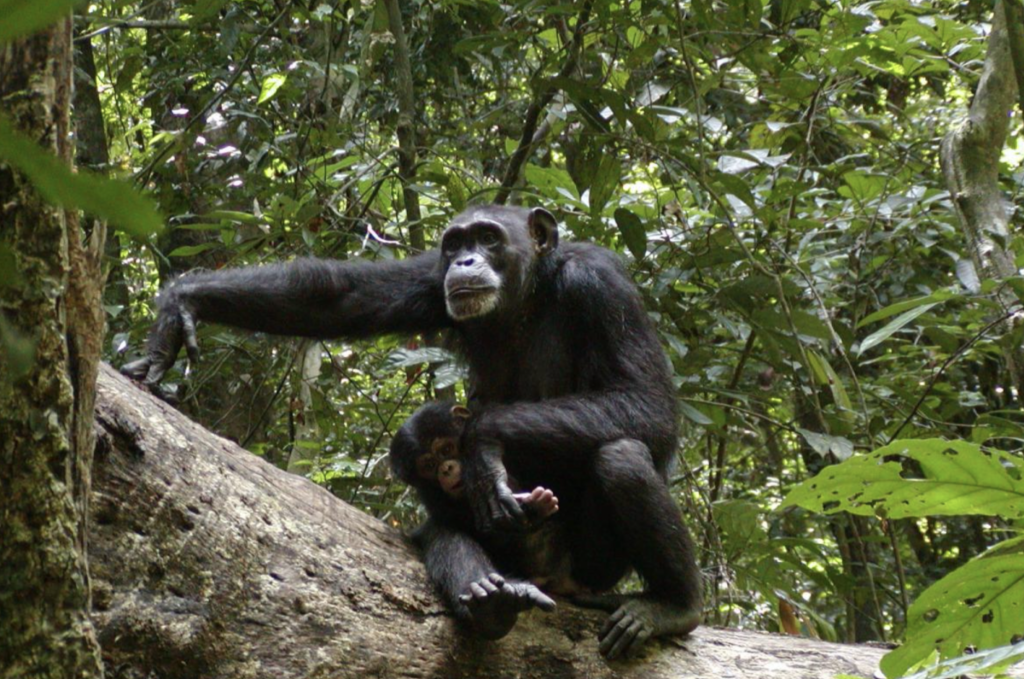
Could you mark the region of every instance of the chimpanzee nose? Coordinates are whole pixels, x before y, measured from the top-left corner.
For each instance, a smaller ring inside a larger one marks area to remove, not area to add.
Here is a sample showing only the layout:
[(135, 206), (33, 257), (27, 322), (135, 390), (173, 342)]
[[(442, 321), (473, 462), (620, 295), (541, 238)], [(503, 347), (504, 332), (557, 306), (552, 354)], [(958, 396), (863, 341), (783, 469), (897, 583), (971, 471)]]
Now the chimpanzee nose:
[(447, 477), (451, 475), (455, 470), (456, 464), (454, 460), (448, 460), (441, 464), (439, 472), (442, 477)]
[(474, 264), (475, 258), (470, 256), (456, 261), (457, 266), (470, 266)]

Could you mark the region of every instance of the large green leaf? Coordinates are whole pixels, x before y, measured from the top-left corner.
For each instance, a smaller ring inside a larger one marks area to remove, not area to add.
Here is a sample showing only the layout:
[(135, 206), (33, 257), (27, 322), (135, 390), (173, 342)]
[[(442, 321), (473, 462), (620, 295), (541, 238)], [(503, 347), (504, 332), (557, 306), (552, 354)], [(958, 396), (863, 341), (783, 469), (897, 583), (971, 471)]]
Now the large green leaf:
[(124, 231), (136, 236), (143, 236), (162, 230), (163, 222), (151, 201), (127, 187), (124, 183), (107, 179), (85, 172), (74, 173), (56, 157), (46, 152), (26, 137), (16, 132), (5, 117), (0, 116), (0, 158), (26, 175), (46, 200), (59, 205), (78, 208), (104, 219)]
[(882, 328), (866, 337), (858, 349), (858, 355), (862, 354), (887, 339), (896, 332), (901, 329), (912, 321), (938, 304), (938, 302), (932, 302), (920, 306), (916, 306), (903, 313), (891, 321)]
[[(830, 513), (845, 511), (861, 515), (880, 515), (895, 518), (947, 515), (985, 515), (1012, 518), (1024, 517), (1024, 483), (1019, 462), (1003, 453), (984, 451), (977, 444), (930, 439), (926, 440), (899, 440), (866, 455), (858, 456), (829, 467), (791, 491), (782, 506), (799, 506), (815, 511)], [(901, 462), (888, 459), (896, 457), (916, 461), (925, 478), (908, 478)]]
[(994, 648), (1010, 644), (1024, 633), (1024, 554), (1010, 554), (975, 559), (937, 582), (922, 593), (908, 611), (907, 639), (903, 645), (886, 655), (880, 664), (887, 677), (898, 677), (915, 664), (927, 658), (936, 650), (944, 659), (957, 656), (972, 648), (979, 649)]
[(622, 236), (624, 242), (636, 259), (641, 259), (646, 255), (647, 237), (642, 220), (634, 213), (624, 208), (617, 208), (614, 213), (614, 218)]
[(63, 15), (70, 13), (73, 7), (78, 4), (78, 0), (0, 0), (0, 42), (9, 40), (16, 37), (29, 34), (43, 28), (56, 20)]
[(897, 302), (869, 315), (860, 321), (856, 326), (859, 328), (900, 313), (925, 305), (933, 306), (937, 303), (951, 299), (963, 297), (947, 288), (926, 296)]
[(908, 676), (904, 679), (957, 679), (965, 675), (986, 675), (993, 674), (1010, 665), (1024, 660), (1024, 641), (1010, 645), (1003, 646), (987, 650), (972, 651), (960, 656), (944, 661)]

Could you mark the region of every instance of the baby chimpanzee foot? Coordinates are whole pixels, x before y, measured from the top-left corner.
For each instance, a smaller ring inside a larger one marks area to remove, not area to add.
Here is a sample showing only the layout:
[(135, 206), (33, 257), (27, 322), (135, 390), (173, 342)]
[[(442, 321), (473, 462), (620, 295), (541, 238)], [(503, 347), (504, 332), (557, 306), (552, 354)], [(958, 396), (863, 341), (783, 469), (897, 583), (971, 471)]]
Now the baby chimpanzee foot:
[(497, 573), (492, 573), (469, 584), (468, 592), (460, 595), (459, 601), (466, 606), (471, 625), (478, 637), (491, 640), (500, 639), (509, 633), (515, 624), (519, 613), (534, 607), (547, 611), (553, 611), (556, 604), (535, 586), (526, 582), (508, 581)]
[(535, 527), (558, 511), (559, 507), (557, 498), (551, 490), (543, 487), (538, 487), (529, 493), (515, 493), (513, 496), (523, 508), (529, 526)]
[(675, 634), (681, 635), (688, 634), (700, 624), (701, 616), (700, 612), (670, 603), (656, 600), (646, 596), (613, 595), (591, 595), (574, 597), (573, 602), (580, 606), (614, 611), (605, 622), (598, 636), (600, 653), (609, 660), (636, 655), (649, 639), (656, 636)]

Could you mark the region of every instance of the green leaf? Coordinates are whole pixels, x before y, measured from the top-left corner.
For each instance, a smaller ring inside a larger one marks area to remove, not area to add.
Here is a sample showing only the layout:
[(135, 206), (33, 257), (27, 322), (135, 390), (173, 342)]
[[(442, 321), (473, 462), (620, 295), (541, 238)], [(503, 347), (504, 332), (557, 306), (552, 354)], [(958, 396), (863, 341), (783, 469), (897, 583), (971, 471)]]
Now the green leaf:
[(939, 663), (907, 677), (904, 679), (957, 679), (966, 675), (990, 675), (1000, 673), (1010, 665), (1024, 660), (1024, 641), (1015, 644), (1003, 646), (987, 650), (981, 650), (973, 651)]
[(569, 174), (563, 170), (556, 168), (543, 168), (529, 163), (524, 171), (527, 182), (551, 198), (560, 198), (559, 189), (565, 190), (574, 197), (578, 197), (575, 185)]
[[(1021, 466), (1015, 459), (1002, 453), (985, 451), (978, 445), (961, 441), (950, 442), (939, 439), (900, 440), (867, 454), (854, 457), (826, 468), (813, 478), (800, 484), (789, 493), (782, 506), (800, 506), (813, 511), (828, 513), (843, 511), (865, 516), (880, 515), (892, 518), (956, 515), (1000, 516), (1007, 519), (1024, 517), (1024, 481), (1019, 480)], [(900, 461), (890, 461), (892, 457), (912, 459), (918, 463), (925, 478), (908, 478)], [(1015, 476), (1009, 473), (1008, 468), (1018, 471)]]
[(913, 308), (905, 312), (891, 321), (882, 328), (866, 337), (860, 345), (857, 352), (860, 355), (884, 341), (896, 332), (924, 313), (928, 311), (939, 303), (929, 303), (924, 305)]
[(944, 302), (955, 298), (959, 299), (963, 296), (948, 290), (940, 290), (930, 295), (909, 300), (905, 300), (888, 306), (878, 311), (871, 314), (863, 319), (857, 324), (857, 328), (859, 328), (908, 310), (928, 304)]
[(804, 429), (798, 428), (796, 431), (801, 434), (815, 452), (822, 456), (826, 456), (830, 453), (840, 460), (845, 460), (851, 457), (854, 452), (854, 444), (843, 436), (835, 436), (812, 432)]
[(0, 115), (0, 157), (29, 178), (35, 187), (47, 201), (59, 205), (78, 208), (104, 219), (127, 233), (140, 237), (163, 230), (163, 221), (151, 201), (120, 182), (99, 177), (84, 171), (74, 173), (56, 157), (46, 152), (29, 139), (14, 130), (7, 119)]
[(1021, 633), (1021, 613), (1024, 609), (1024, 555), (1013, 554), (1001, 556), (983, 556), (972, 561), (943, 578), (923, 592), (909, 609), (907, 617), (907, 638), (903, 645), (883, 657), (881, 667), (888, 677), (898, 677), (915, 664), (927, 658), (936, 650), (944, 658), (960, 655), (969, 649), (995, 648), (1009, 644)]
[(888, 178), (878, 175), (871, 175), (858, 171), (843, 174), (843, 179), (847, 185), (838, 189), (839, 194), (845, 197), (853, 198), (861, 202), (865, 202), (879, 196), (885, 187)]
[(679, 404), (683, 416), (695, 423), (702, 426), (714, 426), (714, 421), (700, 410), (684, 401), (680, 401)]
[(591, 214), (599, 215), (613, 194), (621, 175), (621, 165), (617, 157), (609, 154), (602, 156), (590, 188), (589, 200)]
[(624, 242), (630, 251), (637, 260), (641, 259), (646, 255), (647, 235), (642, 220), (633, 212), (624, 208), (617, 208), (614, 213), (614, 218)]
[(184, 257), (193, 256), (200, 253), (219, 247), (221, 243), (215, 242), (202, 243), (202, 244), (182, 246), (175, 249), (166, 256), (171, 257)]
[(0, 42), (9, 40), (18, 36), (27, 35), (45, 27), (54, 22), (59, 18), (68, 14), (78, 4), (77, 0), (0, 0)]
[(280, 88), (284, 85), (287, 80), (287, 74), (275, 73), (264, 78), (262, 84), (261, 91), (256, 104), (261, 104), (272, 98)]

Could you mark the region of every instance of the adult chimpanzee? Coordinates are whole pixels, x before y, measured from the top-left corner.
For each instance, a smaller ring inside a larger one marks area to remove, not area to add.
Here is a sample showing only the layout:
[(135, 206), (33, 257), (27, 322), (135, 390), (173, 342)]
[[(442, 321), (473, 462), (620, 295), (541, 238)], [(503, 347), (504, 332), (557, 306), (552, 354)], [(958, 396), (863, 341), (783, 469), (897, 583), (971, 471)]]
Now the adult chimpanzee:
[[(613, 254), (592, 244), (558, 244), (557, 222), (547, 210), (488, 206), (472, 208), (457, 216), (443, 233), (440, 249), (400, 261), (370, 262), (303, 260), (283, 264), (197, 274), (181, 278), (160, 295), (158, 318), (148, 340), (148, 356), (125, 367), (126, 372), (155, 385), (174, 362), (182, 344), (196, 358), (195, 322), (201, 319), (274, 334), (326, 338), (447, 330), (469, 365), (469, 397), (474, 414), (463, 435), (465, 491), (479, 529), (486, 531), (518, 523), (523, 511), (506, 482), (506, 467), (525, 487), (546, 486), (557, 494), (575, 581), (597, 593), (610, 589), (634, 566), (646, 584), (646, 593), (635, 597), (588, 600), (586, 604), (616, 608), (600, 635), (600, 649), (608, 658), (636, 650), (652, 635), (689, 632), (700, 623), (702, 588), (691, 542), (665, 480), (677, 443), (677, 412), (667, 362), (637, 292)], [(434, 521), (424, 533), (426, 567), (456, 614), (479, 630), (510, 630), (521, 607), (517, 592), (490, 587), (471, 610), (459, 598), (496, 572), (484, 549), (466, 533)]]
[[(459, 530), (472, 537), (482, 546), (501, 572), (497, 577), (493, 574), (482, 584), (507, 589), (509, 605), (524, 610), (534, 605), (548, 611), (555, 609), (555, 602), (537, 588), (538, 583), (558, 593), (574, 593), (564, 589), (563, 581), (571, 582), (570, 556), (562, 538), (561, 524), (547, 521), (558, 509), (558, 502), (551, 490), (538, 487), (529, 492), (514, 492), (528, 518), (526, 530), (480, 532), (475, 529), (470, 507), (465, 497), (462, 476), (462, 457), (459, 445), (470, 411), (451, 402), (432, 402), (424, 405), (399, 428), (392, 441), (389, 458), (395, 476), (415, 488), (428, 513), (427, 526), (437, 523)], [(460, 596), (460, 601), (471, 610), (489, 600), (488, 590), (478, 584)], [(500, 625), (491, 629), (477, 629), (481, 636), (503, 636), (508, 630)], [(421, 527), (412, 537), (422, 546), (422, 536), (431, 532), (429, 528)], [(513, 491), (519, 487), (510, 476), (509, 483)]]

